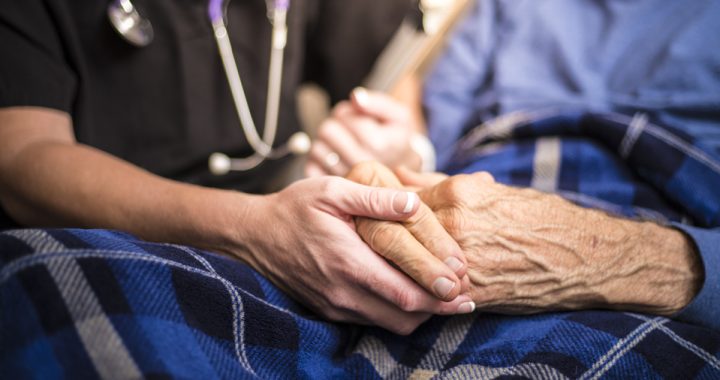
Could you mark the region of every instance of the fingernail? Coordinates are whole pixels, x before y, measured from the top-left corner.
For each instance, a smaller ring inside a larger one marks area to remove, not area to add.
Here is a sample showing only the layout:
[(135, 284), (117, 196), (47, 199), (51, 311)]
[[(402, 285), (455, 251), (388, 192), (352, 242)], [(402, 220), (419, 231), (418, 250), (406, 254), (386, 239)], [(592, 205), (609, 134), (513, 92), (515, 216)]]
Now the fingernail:
[(414, 208), (417, 201), (417, 194), (410, 192), (397, 192), (393, 198), (392, 202), (394, 211), (398, 213), (405, 214), (410, 213)]
[(455, 272), (456, 272), (462, 268), (463, 264), (461, 261), (454, 257), (448, 257), (444, 262), (449, 268)]
[(476, 306), (474, 302), (470, 301), (460, 304), (458, 308), (458, 313), (461, 314), (466, 314), (471, 313), (475, 310)]
[(361, 107), (365, 107), (367, 105), (368, 101), (368, 94), (366, 89), (362, 87), (358, 87), (353, 90), (353, 95), (356, 101)]
[(439, 277), (433, 284), (433, 289), (439, 297), (444, 298), (452, 291), (456, 284), (452, 281), (444, 277)]

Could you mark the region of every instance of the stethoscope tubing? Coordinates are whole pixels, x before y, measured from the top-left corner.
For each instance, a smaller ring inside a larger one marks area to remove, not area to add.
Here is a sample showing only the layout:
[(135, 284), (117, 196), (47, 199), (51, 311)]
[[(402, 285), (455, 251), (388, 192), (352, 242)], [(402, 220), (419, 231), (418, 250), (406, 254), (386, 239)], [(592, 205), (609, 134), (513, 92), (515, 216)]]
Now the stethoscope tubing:
[[(211, 171), (215, 174), (224, 174), (231, 170), (246, 171), (255, 168), (265, 160), (280, 158), (292, 152), (306, 152), (309, 148), (309, 137), (300, 131), (291, 137), (290, 143), (278, 148), (273, 148), (278, 126), (284, 55), (287, 42), (287, 15), (291, 0), (274, 0), (271, 12), (272, 36), (269, 68), (264, 130), (261, 138), (253, 119), (236, 62), (226, 24), (226, 10), (230, 0), (208, 0), (208, 15), (231, 93), (236, 111), (244, 134), (254, 153), (249, 157), (232, 159), (221, 153), (215, 153), (210, 157), (209, 164)], [(152, 39), (152, 29), (149, 21), (141, 17), (130, 0), (114, 0), (108, 10), (111, 22), (116, 29), (128, 42), (140, 47), (146, 46)], [(142, 34), (147, 30), (133, 30), (133, 25), (145, 26), (149, 27), (149, 34), (143, 43), (138, 43), (137, 33)], [(125, 15), (128, 19), (122, 20), (118, 15)]]
[(253, 120), (237, 66), (224, 17), (224, 8), (228, 2), (221, 0), (209, 0), (208, 12), (224, 70), (227, 77), (235, 107), (244, 133), (248, 142), (255, 151), (253, 155), (244, 159), (234, 159), (232, 169), (244, 171), (252, 169), (268, 158), (276, 158), (278, 152), (273, 152), (273, 144), (276, 136), (279, 114), (280, 93), (282, 82), (282, 72), (284, 55), (287, 39), (287, 12), (289, 4), (288, 0), (275, 0), (272, 12), (272, 45), (269, 68), (268, 85), (268, 95), (266, 101), (266, 112), (264, 129), (262, 139), (258, 134), (256, 125)]

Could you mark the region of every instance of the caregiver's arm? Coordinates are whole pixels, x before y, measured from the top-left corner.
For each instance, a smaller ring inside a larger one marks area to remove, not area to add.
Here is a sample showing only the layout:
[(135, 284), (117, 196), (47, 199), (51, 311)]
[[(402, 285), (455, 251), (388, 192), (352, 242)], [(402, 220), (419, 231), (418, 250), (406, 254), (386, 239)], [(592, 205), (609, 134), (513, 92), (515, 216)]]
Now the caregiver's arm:
[(65, 113), (43, 108), (0, 108), (0, 202), (13, 218), (26, 226), (73, 226), (116, 229), (130, 232), (149, 240), (180, 243), (226, 253), (244, 260), (293, 296), (326, 317), (336, 320), (376, 324), (400, 333), (410, 332), (432, 313), (456, 313), (460, 304), (469, 300), (464, 295), (450, 302), (441, 302), (384, 261), (365, 245), (355, 232), (351, 217), (359, 215), (379, 219), (402, 220), (414, 215), (418, 206), (407, 208), (408, 201), (417, 206), (416, 195), (395, 190), (371, 188), (339, 178), (323, 178), (301, 181), (279, 193), (266, 196), (257, 196), (184, 184), (159, 177), (108, 154), (75, 141), (70, 117)]

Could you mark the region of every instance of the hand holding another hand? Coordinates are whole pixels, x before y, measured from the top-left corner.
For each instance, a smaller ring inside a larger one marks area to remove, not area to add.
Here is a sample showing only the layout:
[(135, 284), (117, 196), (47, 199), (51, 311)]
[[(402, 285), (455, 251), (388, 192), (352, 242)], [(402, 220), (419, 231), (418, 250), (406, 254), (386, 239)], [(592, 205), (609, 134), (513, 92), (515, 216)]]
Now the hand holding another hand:
[(628, 310), (668, 315), (678, 311), (688, 304), (697, 292), (702, 271), (696, 254), (687, 239), (681, 232), (649, 222), (641, 222), (613, 217), (604, 212), (580, 207), (555, 195), (497, 184), (487, 172), (452, 177), (419, 193), (424, 202), (428, 204), (448, 231), (459, 243), (468, 260), (468, 274), (471, 280), (470, 294), (480, 309), (508, 313), (528, 313), (556, 310), (600, 308)]
[(405, 105), (385, 94), (359, 88), (353, 91), (350, 100), (342, 102), (335, 106), (329, 118), (323, 122), (319, 128), (317, 138), (312, 147), (305, 170), (307, 176), (312, 177), (327, 175), (345, 176), (353, 166), (361, 162), (372, 160), (378, 161), (390, 167), (402, 165), (420, 169), (421, 158), (412, 148), (411, 142), (413, 135), (419, 133), (420, 123)]
[[(459, 246), (446, 231), (426, 205), (420, 204), (416, 213), (401, 221), (382, 221), (365, 217), (356, 218), (357, 230), (370, 247), (402, 270), (427, 290), (439, 298), (448, 301), (454, 299), (467, 289), (469, 282), (466, 274), (467, 262)], [(355, 166), (347, 177), (356, 182), (372, 186), (402, 189), (402, 185), (390, 170), (378, 163), (366, 162)], [(467, 304), (467, 312), (474, 310), (474, 305)]]
[(254, 227), (251, 232), (237, 238), (238, 245), (231, 250), (292, 296), (324, 317), (337, 321), (378, 325), (396, 333), (408, 334), (433, 314), (456, 314), (462, 304), (470, 301), (467, 296), (445, 297), (449, 302), (444, 302), (430, 294), (370, 249), (356, 233), (353, 216), (363, 216), (381, 220), (404, 220), (413, 216), (418, 211), (419, 201), (416, 194), (392, 189), (382, 189), (361, 185), (338, 177), (325, 177), (300, 181), (278, 193), (257, 198), (252, 212), (239, 216), (244, 224)]
[[(449, 177), (435, 174), (416, 174), (401, 169), (397, 174), (403, 185), (422, 188), (419, 194), (423, 202), (431, 208), (436, 218), (459, 245), (467, 260), (467, 274), (470, 281), (468, 293), (480, 310), (508, 313), (533, 313), (554, 310), (570, 310), (594, 308), (619, 309), (669, 315), (683, 309), (696, 294), (702, 281), (702, 269), (697, 256), (687, 238), (679, 231), (648, 222), (641, 222), (613, 217), (601, 211), (583, 208), (554, 195), (497, 184), (487, 172)], [(410, 233), (417, 241), (395, 246), (392, 251), (396, 261), (401, 262), (403, 257), (416, 257), (418, 250), (413, 246), (427, 238), (420, 229)], [(373, 229), (388, 223), (368, 220), (369, 226), (358, 224), (358, 231), (373, 247)], [(411, 271), (406, 271), (422, 284), (422, 276)]]

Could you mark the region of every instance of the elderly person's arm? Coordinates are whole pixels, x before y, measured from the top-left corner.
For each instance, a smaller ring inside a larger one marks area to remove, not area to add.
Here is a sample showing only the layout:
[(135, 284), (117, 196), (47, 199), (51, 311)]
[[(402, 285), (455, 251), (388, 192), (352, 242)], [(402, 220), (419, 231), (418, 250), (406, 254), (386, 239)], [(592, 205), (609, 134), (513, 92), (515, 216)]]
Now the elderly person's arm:
[[(671, 315), (687, 306), (700, 289), (703, 279), (702, 265), (690, 239), (680, 231), (652, 223), (617, 218), (600, 211), (579, 207), (555, 195), (497, 184), (489, 174), (482, 173), (444, 178), (440, 176), (422, 177), (407, 171), (399, 171), (402, 183), (423, 189), (419, 193), (421, 198), (452, 237), (458, 242), (468, 262), (469, 294), (481, 310), (511, 313), (532, 313), (553, 310), (567, 310), (596, 308), (617, 309)], [(417, 255), (412, 248), (399, 249), (402, 243), (377, 240), (389, 237), (378, 233), (387, 223), (364, 219), (358, 222), (358, 231), (373, 247), (392, 246), (394, 256)], [(381, 170), (385, 182), (397, 181)], [(421, 207), (419, 219), (428, 210)], [(419, 282), (423, 279), (411, 273)]]

